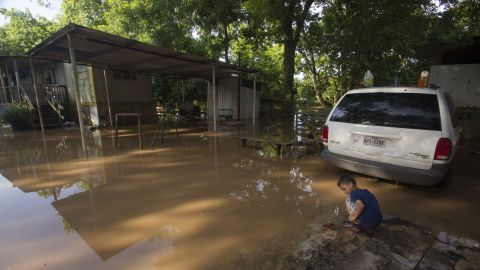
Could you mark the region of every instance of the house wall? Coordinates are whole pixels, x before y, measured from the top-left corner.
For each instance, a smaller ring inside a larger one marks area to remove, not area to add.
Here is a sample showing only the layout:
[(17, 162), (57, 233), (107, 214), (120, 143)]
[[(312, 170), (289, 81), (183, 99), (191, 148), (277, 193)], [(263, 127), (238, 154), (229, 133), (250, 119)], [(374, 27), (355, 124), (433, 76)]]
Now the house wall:
[(462, 129), (462, 138), (468, 141), (480, 141), (480, 129), (478, 128), (480, 125), (480, 64), (463, 64), (461, 65), (442, 65), (432, 66), (430, 72), (430, 77), (428, 82), (444, 88), (451, 95), (456, 107), (458, 108), (458, 114), (467, 116), (461, 119), (459, 124)]
[[(107, 71), (107, 76), (110, 98), (110, 102), (153, 102), (153, 92), (151, 76), (136, 74), (130, 74), (128, 75), (134, 78), (126, 78), (123, 76), (114, 78), (114, 75), (112, 71)], [(97, 102), (107, 102), (107, 98), (105, 86), (104, 73), (103, 69), (93, 68), (93, 78), (95, 90), (97, 98)]]
[[(222, 78), (218, 80), (217, 93), (217, 109), (227, 109), (232, 111), (232, 119), (237, 120), (238, 110), (238, 77), (230, 77), (228, 78)], [(253, 89), (249, 87), (243, 86), (240, 89), (240, 120), (245, 120), (252, 119), (253, 109)], [(210, 82), (209, 86), (207, 99), (208, 109), (207, 115), (211, 120), (213, 117), (213, 106), (212, 85)], [(260, 92), (257, 90), (256, 101), (256, 106), (255, 111), (256, 117), (258, 117), (260, 102)]]
[[(29, 77), (21, 78), (20, 81), (26, 92), (31, 102), (35, 105), (36, 105), (36, 101), (35, 96), (33, 85), (31, 78), (31, 76), (27, 76)], [(44, 97), (40, 85), (38, 85), (38, 95), (40, 104), (43, 104), (44, 102)]]
[[(97, 111), (96, 96), (93, 81), (92, 72), (92, 68), (87, 66), (77, 65), (78, 83), (78, 88), (80, 95), (80, 101), (82, 106), (82, 112), (85, 124), (98, 125), (100, 120)], [(72, 115), (71, 120), (78, 123), (78, 115), (76, 107), (76, 102), (73, 81), (73, 73), (72, 64), (64, 63), (62, 68), (64, 82), (67, 87), (69, 103), (70, 105), (68, 109), (71, 115)], [(61, 74), (59, 71), (57, 74)], [(61, 80), (57, 78), (60, 82)]]
[[(243, 120), (248, 119), (252, 119), (253, 111), (253, 89), (246, 87), (241, 86), (240, 97), (240, 119)], [(260, 93), (261, 92), (257, 91), (256, 96), (255, 117), (258, 118), (260, 103)]]
[[(107, 71), (107, 78), (110, 101), (112, 113), (112, 119), (116, 113), (143, 113), (142, 122), (149, 123), (156, 121), (153, 96), (152, 80), (150, 76), (135, 74), (115, 73), (111, 71)], [(93, 80), (99, 117), (101, 121), (109, 122), (107, 95), (106, 91), (104, 73), (103, 69), (97, 68), (92, 68)], [(122, 119), (122, 123), (132, 123), (137, 119)]]
[[(218, 96), (218, 105), (217, 109), (218, 109), (220, 115), (226, 115), (234, 119), (237, 119), (237, 115), (238, 107), (237, 103), (238, 97), (238, 78), (226, 78), (219, 80), (217, 98)], [(213, 110), (212, 112), (212, 118), (213, 116)]]
[(69, 64), (65, 64), (67, 63), (63, 64), (63, 69), (65, 84), (67, 86), (68, 96), (71, 103), (72, 104), (76, 103), (75, 102), (75, 95), (73, 87), (72, 66)]
[(480, 64), (466, 64), (462, 65), (441, 65), (431, 66), (428, 83), (437, 85), (445, 89), (450, 93), (457, 107), (480, 107)]

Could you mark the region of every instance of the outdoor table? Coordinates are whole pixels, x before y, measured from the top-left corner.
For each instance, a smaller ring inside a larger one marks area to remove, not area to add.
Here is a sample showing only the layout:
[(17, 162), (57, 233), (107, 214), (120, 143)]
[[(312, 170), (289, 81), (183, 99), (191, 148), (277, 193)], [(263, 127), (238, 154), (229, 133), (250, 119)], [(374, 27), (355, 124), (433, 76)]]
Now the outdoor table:
[(143, 149), (143, 144), (141, 124), (141, 117), (140, 119), (141, 114), (139, 113), (116, 113), (115, 116), (115, 145), (118, 149), (118, 120), (119, 116), (135, 116), (137, 117), (139, 141), (140, 149)]
[(282, 141), (274, 139), (265, 139), (253, 137), (241, 136), (235, 136), (235, 138), (240, 139), (244, 148), (245, 147), (247, 142), (251, 142), (253, 143), (253, 147), (255, 147), (256, 143), (264, 143), (269, 144), (274, 147), (278, 156), (282, 156), (283, 154), (283, 148), (291, 146), (295, 144), (297, 142), (294, 140)]

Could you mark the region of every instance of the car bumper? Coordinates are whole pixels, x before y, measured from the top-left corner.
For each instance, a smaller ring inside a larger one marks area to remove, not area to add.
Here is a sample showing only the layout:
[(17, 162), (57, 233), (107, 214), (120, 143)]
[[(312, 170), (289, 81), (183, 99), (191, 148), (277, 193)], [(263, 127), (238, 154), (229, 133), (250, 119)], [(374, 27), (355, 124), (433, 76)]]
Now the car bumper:
[(434, 164), (431, 169), (425, 170), (412, 168), (385, 163), (366, 160), (347, 156), (333, 153), (325, 149), (321, 155), (326, 162), (340, 168), (359, 173), (380, 178), (385, 179), (418, 185), (431, 186), (439, 183), (445, 176), (449, 168), (449, 164)]

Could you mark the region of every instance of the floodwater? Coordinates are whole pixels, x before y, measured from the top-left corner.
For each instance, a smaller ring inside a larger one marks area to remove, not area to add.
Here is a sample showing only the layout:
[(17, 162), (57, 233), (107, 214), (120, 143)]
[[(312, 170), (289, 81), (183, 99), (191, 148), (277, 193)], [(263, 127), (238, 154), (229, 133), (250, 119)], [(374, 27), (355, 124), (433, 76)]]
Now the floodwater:
[[(265, 254), (278, 258), (289, 251), (302, 236), (307, 225), (319, 216), (327, 222), (338, 221), (345, 214), (342, 194), (336, 186), (336, 180), (343, 172), (324, 163), (318, 154), (288, 154), (282, 158), (276, 157), (272, 148), (244, 148), (234, 137), (239, 131), (223, 132), (212, 134), (201, 128), (189, 130), (182, 129), (178, 137), (173, 134), (166, 137), (163, 143), (156, 141), (151, 147), (152, 133), (146, 133), (144, 137), (145, 150), (139, 150), (136, 129), (120, 131), (120, 148), (114, 148), (110, 130), (88, 133), (88, 152), (83, 152), (77, 130), (48, 130), (44, 140), (40, 132), (3, 132), (0, 147), (0, 269), (237, 269), (243, 258)], [(477, 207), (480, 200), (479, 169), (461, 162), (454, 183), (448, 188), (422, 188), (407, 186), (398, 187), (388, 182), (375, 182), (359, 176), (359, 186), (367, 188), (377, 195), (384, 212), (411, 220), (438, 231), (442, 230), (470, 237), (480, 237), (478, 230), (480, 215)], [(478, 157), (464, 153), (459, 155), (471, 164), (478, 164)]]

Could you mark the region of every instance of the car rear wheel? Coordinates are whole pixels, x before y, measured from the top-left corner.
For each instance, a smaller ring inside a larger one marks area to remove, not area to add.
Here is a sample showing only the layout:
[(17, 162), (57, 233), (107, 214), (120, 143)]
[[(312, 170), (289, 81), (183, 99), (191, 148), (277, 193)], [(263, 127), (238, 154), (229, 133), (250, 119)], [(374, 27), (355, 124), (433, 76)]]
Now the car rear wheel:
[(436, 186), (446, 188), (450, 186), (452, 182), (453, 177), (452, 170), (450, 167), (447, 172), (439, 183), (436, 184)]

